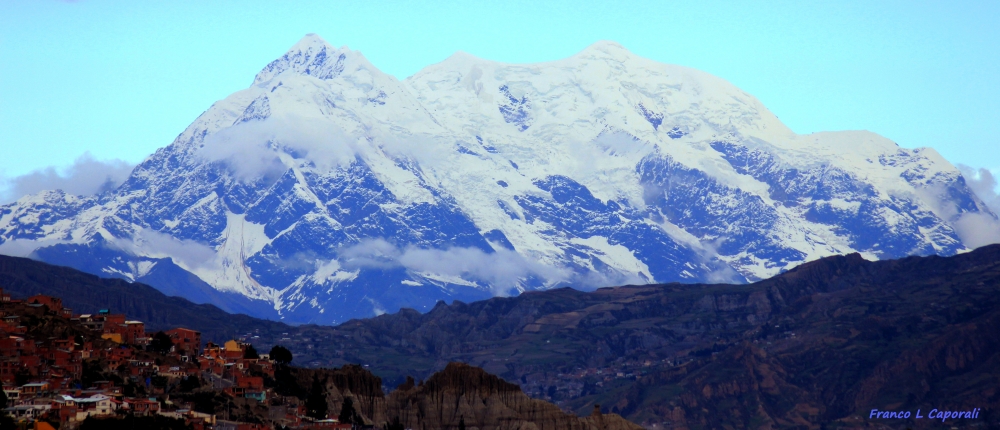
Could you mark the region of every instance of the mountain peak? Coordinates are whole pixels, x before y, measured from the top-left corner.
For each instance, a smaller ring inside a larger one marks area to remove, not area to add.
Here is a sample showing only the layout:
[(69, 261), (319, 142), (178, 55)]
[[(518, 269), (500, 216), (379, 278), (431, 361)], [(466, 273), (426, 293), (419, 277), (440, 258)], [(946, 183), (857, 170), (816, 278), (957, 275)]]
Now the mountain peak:
[(308, 33), (289, 49), (287, 55), (296, 52), (308, 52), (310, 51), (317, 52), (325, 48), (327, 49), (334, 50), (333, 46), (331, 45), (320, 36), (314, 33)]
[(614, 41), (606, 40), (600, 40), (590, 45), (579, 53), (578, 56), (608, 56), (620, 60), (634, 56), (630, 51), (620, 44)]
[(484, 62), (489, 61), (478, 57), (470, 53), (464, 51), (458, 50), (460, 51), (455, 51), (452, 55), (448, 57), (445, 61), (465, 61), (480, 62)]
[(359, 52), (350, 50), (348, 47), (344, 46), (339, 49), (335, 48), (318, 35), (314, 33), (308, 33), (288, 50), (284, 55), (266, 66), (255, 78), (254, 85), (263, 83), (288, 70), (292, 70), (297, 73), (316, 77), (320, 79), (331, 79), (338, 76), (343, 72), (347, 61), (352, 60), (365, 68), (375, 69)]
[[(159, 276), (148, 264), (169, 257), (181, 269), (221, 292), (261, 303), (291, 322), (338, 322), (407, 307), (430, 311), (438, 300), (474, 301), (494, 294), (575, 285), (585, 288), (639, 282), (711, 282), (762, 279), (823, 256), (859, 252), (867, 258), (893, 258), (913, 254), (952, 254), (969, 249), (962, 240), (981, 240), (952, 220), (959, 216), (987, 214), (957, 170), (933, 152), (904, 149), (875, 134), (858, 132), (794, 135), (758, 100), (723, 79), (695, 70), (645, 59), (614, 42), (600, 41), (568, 58), (537, 64), (498, 63), (459, 52), (401, 82), (377, 69), (357, 51), (333, 47), (315, 34), (304, 37), (259, 72), (254, 85), (214, 104), (168, 146), (146, 159), (116, 191), (95, 197), (75, 197), (53, 192), (0, 207), (0, 246), (0, 250), (46, 247), (48, 260), (133, 280)], [(197, 282), (183, 289), (203, 295)], [(163, 275), (164, 289), (180, 290)]]

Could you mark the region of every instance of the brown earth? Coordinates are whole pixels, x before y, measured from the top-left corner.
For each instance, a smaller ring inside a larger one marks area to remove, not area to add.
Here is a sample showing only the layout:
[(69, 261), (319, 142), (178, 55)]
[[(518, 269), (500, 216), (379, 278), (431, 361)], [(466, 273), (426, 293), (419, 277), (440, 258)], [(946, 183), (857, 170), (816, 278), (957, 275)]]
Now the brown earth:
[[(654, 285), (607, 288), (588, 293), (565, 288), (473, 303), (440, 304), (425, 315), (411, 310), (331, 327), (299, 326), (238, 320), (238, 328), (206, 306), (191, 320), (259, 334), (261, 345), (281, 343), (294, 350), (297, 365), (335, 367), (357, 362), (383, 378), (378, 384), (390, 387), (405, 383), (407, 375), (426, 379), (452, 362), (470, 363), (518, 385), (528, 397), (550, 400), (564, 410), (587, 416), (596, 405), (651, 428), (938, 428), (944, 425), (930, 419), (905, 421), (869, 419), (870, 410), (981, 410), (978, 420), (952, 420), (944, 426), (1000, 429), (1000, 244), (951, 257), (912, 257), (899, 260), (869, 262), (856, 255), (825, 258), (751, 285)], [(60, 269), (25, 260), (0, 257), (0, 282), (42, 293), (48, 281), (74, 289), (78, 285), (53, 274)], [(169, 323), (174, 315), (187, 314), (161, 299), (155, 307), (128, 299), (127, 284), (104, 285), (104, 280), (83, 276), (86, 285), (136, 311), (149, 313), (158, 323)]]

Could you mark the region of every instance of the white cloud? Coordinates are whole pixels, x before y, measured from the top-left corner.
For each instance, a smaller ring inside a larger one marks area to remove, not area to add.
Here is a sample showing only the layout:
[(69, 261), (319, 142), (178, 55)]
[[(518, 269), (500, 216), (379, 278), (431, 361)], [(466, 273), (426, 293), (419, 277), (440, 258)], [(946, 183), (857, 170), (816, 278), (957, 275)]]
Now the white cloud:
[(537, 276), (551, 283), (565, 280), (569, 272), (528, 260), (516, 252), (505, 249), (498, 250), (494, 253), (488, 254), (476, 248), (452, 248), (444, 250), (408, 248), (403, 251), (399, 261), (405, 267), (411, 270), (430, 273), (471, 277), (489, 284), (497, 295), (507, 294), (516, 287), (519, 280), (531, 276)]
[(65, 243), (69, 241), (54, 240), (42, 239), (44, 240), (21, 239), (13, 239), (0, 244), (0, 254), (17, 257), (27, 257), (37, 249), (45, 247)]
[(960, 213), (957, 207), (949, 202), (946, 191), (943, 187), (930, 187), (917, 191), (920, 199), (931, 204), (935, 213), (944, 220), (948, 220), (964, 245), (972, 249), (995, 243), (1000, 243), (1000, 220), (995, 216), (1000, 210), (1000, 197), (997, 192), (997, 182), (995, 176), (987, 169), (976, 169), (962, 165), (958, 165), (968, 186), (986, 205), (989, 210), (981, 212), (968, 212)]
[(59, 168), (50, 166), (21, 176), (0, 180), (6, 190), (2, 193), (0, 201), (8, 202), (16, 200), (23, 196), (37, 193), (41, 191), (59, 189), (70, 194), (87, 196), (114, 189), (127, 179), (134, 166), (122, 160), (97, 160), (88, 151), (76, 159), (72, 165)]
[[(211, 270), (221, 269), (215, 250), (209, 246), (193, 240), (175, 238), (169, 235), (149, 229), (141, 228), (136, 230), (132, 239), (112, 238), (106, 243), (109, 247), (127, 252), (134, 255), (155, 258), (172, 258), (174, 262), (188, 269), (199, 269), (203, 268)], [(44, 247), (73, 242), (68, 240), (43, 239), (39, 240), (25, 239), (13, 239), (0, 244), (0, 254), (21, 257), (27, 257), (36, 250)]]
[(604, 287), (630, 285), (644, 285), (650, 282), (634, 273), (626, 273), (614, 271), (602, 272), (590, 271), (582, 274), (575, 274), (571, 277), (573, 286), (578, 289), (587, 290), (591, 290)]
[(960, 164), (958, 166), (968, 185), (975, 193), (990, 209), (996, 215), (1000, 215), (1000, 190), (998, 190), (998, 181), (996, 175), (990, 170), (983, 168), (974, 168)]
[(745, 277), (728, 264), (721, 260), (721, 255), (718, 250), (727, 238), (722, 236), (712, 240), (699, 241), (698, 246), (691, 247), (697, 254), (701, 264), (712, 269), (706, 276), (706, 281), (710, 283), (727, 283), (736, 284), (745, 282)]
[(306, 119), (293, 116), (287, 116), (279, 118), (272, 117), (262, 121), (252, 121), (235, 125), (220, 131), (206, 138), (203, 146), (196, 154), (210, 162), (222, 161), (241, 179), (246, 180), (281, 175), (292, 163), (311, 165), (321, 171), (327, 171), (352, 161), (358, 153), (357, 141), (349, 137), (338, 127), (327, 121)]
[[(354, 270), (364, 268), (389, 269), (401, 267), (414, 272), (452, 277), (476, 281), (490, 286), (494, 295), (503, 296), (513, 293), (520, 282), (530, 278), (539, 279), (548, 286), (567, 285), (582, 289), (593, 289), (601, 287), (649, 283), (636, 274), (610, 270), (605, 272), (589, 271), (581, 274), (565, 267), (554, 267), (528, 258), (514, 251), (501, 248), (493, 253), (487, 253), (477, 248), (454, 247), (446, 249), (424, 249), (411, 246), (400, 248), (382, 239), (368, 239), (340, 251), (336, 260), (317, 264), (318, 272), (331, 273), (339, 269)], [(732, 273), (726, 272), (727, 279), (732, 278)]]
[(112, 245), (132, 254), (146, 256), (153, 258), (172, 258), (174, 262), (188, 269), (197, 269), (201, 268), (218, 269), (217, 254), (211, 247), (193, 240), (175, 238), (169, 235), (149, 229), (139, 229), (134, 235), (132, 239), (122, 239), (116, 238), (111, 241)]
[(967, 213), (961, 215), (952, 225), (965, 245), (972, 249), (995, 243), (1000, 243), (1000, 221), (986, 213)]
[(551, 284), (568, 281), (571, 277), (570, 271), (545, 265), (538, 262), (529, 260), (514, 251), (503, 249), (488, 254), (476, 248), (423, 249), (410, 246), (401, 249), (382, 239), (369, 239), (341, 250), (338, 254), (340, 266), (350, 269), (363, 268), (388, 268), (401, 267), (416, 272), (458, 277), (475, 280), (490, 285), (495, 295), (509, 295), (521, 279), (532, 277), (538, 277)]
[(956, 231), (968, 247), (975, 248), (1000, 242), (1000, 220), (996, 217), (1000, 212), (1000, 192), (996, 175), (990, 170), (983, 168), (978, 169), (963, 165), (958, 165), (968, 186), (979, 197), (992, 213), (964, 213), (953, 224)]
[(338, 252), (338, 256), (342, 266), (352, 268), (389, 268), (398, 267), (402, 265), (399, 261), (402, 255), (402, 251), (394, 245), (383, 239), (367, 239), (359, 243), (345, 248)]

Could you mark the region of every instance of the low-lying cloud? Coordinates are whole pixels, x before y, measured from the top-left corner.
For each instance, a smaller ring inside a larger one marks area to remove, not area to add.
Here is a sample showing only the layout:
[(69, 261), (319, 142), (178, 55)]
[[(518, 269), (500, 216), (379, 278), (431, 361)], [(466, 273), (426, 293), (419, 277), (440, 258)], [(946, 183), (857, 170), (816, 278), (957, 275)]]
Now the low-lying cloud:
[[(112, 238), (106, 242), (106, 246), (123, 251), (136, 256), (142, 256), (152, 258), (170, 258), (176, 263), (188, 269), (220, 269), (216, 251), (212, 247), (193, 240), (183, 239), (178, 239), (167, 234), (158, 232), (151, 229), (141, 228), (136, 230), (132, 238)], [(0, 244), (0, 254), (19, 257), (30, 257), (32, 253), (38, 249), (60, 244), (73, 243), (69, 240), (47, 239), (13, 239)]]
[(958, 166), (971, 190), (982, 200), (992, 213), (971, 213), (961, 214), (953, 224), (955, 229), (965, 244), (971, 248), (975, 248), (989, 244), (1000, 243), (1000, 220), (995, 216), (1000, 214), (1000, 195), (997, 178), (990, 170), (983, 168), (978, 169), (963, 165)]
[(52, 166), (37, 170), (30, 173), (1, 181), (6, 189), (0, 196), (0, 202), (9, 202), (14, 201), (24, 196), (47, 190), (61, 190), (69, 194), (87, 196), (111, 190), (117, 187), (127, 179), (135, 165), (119, 159), (107, 160), (97, 160), (88, 151), (76, 159), (72, 165), (60, 168)]
[(303, 117), (291, 113), (233, 125), (206, 137), (196, 155), (209, 162), (223, 162), (239, 180), (273, 179), (293, 166), (309, 166), (320, 172), (326, 172), (348, 165), (358, 159), (370, 161), (374, 158), (383, 157), (408, 164), (412, 162), (427, 170), (446, 169), (451, 165), (448, 160), (459, 155), (453, 141), (430, 134), (402, 134), (378, 124), (358, 124), (356, 129), (345, 129), (328, 119)]
[(0, 254), (17, 257), (30, 257), (33, 252), (38, 249), (59, 244), (68, 243), (68, 241), (48, 239), (32, 240), (34, 239), (12, 239), (0, 244)]
[(968, 186), (986, 205), (986, 210), (978, 212), (963, 212), (949, 199), (947, 189), (942, 186), (924, 188), (918, 191), (918, 198), (932, 205), (934, 212), (941, 218), (948, 221), (964, 245), (972, 249), (991, 244), (1000, 243), (1000, 222), (996, 215), (1000, 211), (998, 194), (996, 188), (997, 182), (992, 173), (986, 169), (976, 169), (962, 165), (958, 165)]
[(479, 281), (491, 286), (495, 295), (509, 295), (517, 286), (520, 281), (527, 278), (539, 278), (550, 284), (568, 281), (573, 276), (569, 270), (550, 266), (528, 259), (513, 251), (502, 249), (490, 254), (476, 248), (423, 249), (411, 246), (400, 248), (382, 239), (369, 239), (344, 249), (338, 253), (339, 265), (350, 270), (364, 268), (388, 269), (401, 267), (412, 271), (438, 275), (459, 277)]
[(1000, 190), (998, 190), (998, 180), (991, 170), (983, 168), (978, 169), (963, 165), (957, 165), (968, 185), (973, 191), (990, 209), (995, 215), (1000, 215)]
[(144, 228), (136, 231), (132, 239), (115, 239), (111, 241), (112, 245), (131, 254), (145, 256), (153, 258), (172, 258), (174, 262), (186, 268), (191, 269), (209, 268), (213, 270), (218, 263), (216, 258), (217, 254), (214, 249), (209, 246), (193, 240), (183, 239), (178, 239), (167, 234)]
[(271, 118), (261, 121), (247, 121), (219, 131), (207, 137), (197, 155), (210, 162), (219, 161), (225, 163), (236, 176), (243, 180), (272, 177), (279, 175), (285, 171), (292, 162), (310, 164), (323, 172), (352, 161), (358, 153), (358, 143), (329, 121), (311, 120), (291, 116), (281, 118)]

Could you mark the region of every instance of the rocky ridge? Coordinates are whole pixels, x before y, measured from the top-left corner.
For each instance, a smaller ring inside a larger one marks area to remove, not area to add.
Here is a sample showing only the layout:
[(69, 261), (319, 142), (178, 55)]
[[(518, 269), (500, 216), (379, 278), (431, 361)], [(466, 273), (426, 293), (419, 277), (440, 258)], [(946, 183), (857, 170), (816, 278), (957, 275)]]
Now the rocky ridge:
[[(180, 298), (168, 298), (148, 287), (95, 277), (25, 259), (0, 257), (0, 284), (27, 296), (77, 284), (76, 293), (63, 302), (80, 310), (89, 307), (87, 295), (123, 305), (166, 326), (188, 325), (185, 320), (225, 333), (246, 330), (245, 340), (266, 345), (281, 343), (296, 351), (296, 365), (337, 368), (352, 384), (327, 377), (330, 402), (353, 395), (363, 415), (376, 420), (380, 409), (413, 413), (423, 395), (448, 397), (448, 406), (482, 396), (448, 384), (475, 375), (442, 380), (441, 385), (407, 383), (407, 376), (426, 380), (455, 361), (468, 363), (518, 385), (525, 395), (586, 416), (595, 404), (645, 426), (764, 428), (839, 426), (843, 428), (924, 428), (934, 423), (873, 421), (865, 417), (869, 410), (983, 409), (979, 421), (958, 423), (990, 427), (998, 424), (1000, 404), (996, 323), (1000, 322), (1000, 244), (950, 257), (917, 257), (888, 261), (867, 261), (859, 255), (830, 257), (803, 265), (781, 275), (749, 285), (671, 284), (607, 288), (588, 293), (566, 288), (470, 303), (439, 304), (424, 315), (411, 309), (336, 326), (292, 326), (224, 314), (210, 306), (195, 307)], [(437, 413), (433, 419), (443, 422), (475, 412), (458, 405)], [(294, 385), (304, 390), (318, 371), (304, 368)], [(146, 290), (149, 303), (120, 298)], [(507, 414), (510, 404), (493, 404), (498, 414)], [(413, 400), (392, 400), (412, 390)], [(385, 391), (401, 384), (399, 395)], [(493, 379), (486, 385), (507, 386)]]
[(745, 286), (668, 284), (601, 289), (589, 294), (568, 289), (523, 294), (519, 297), (439, 306), (425, 315), (410, 311), (347, 323), (333, 329), (330, 338), (350, 339), (357, 348), (336, 353), (338, 360), (365, 362), (390, 380), (403, 374), (424, 375), (450, 361), (464, 361), (518, 383), (531, 396), (549, 400), (583, 415), (596, 402), (636, 423), (672, 428), (720, 427), (747, 428), (818, 427), (835, 424), (848, 428), (871, 426), (927, 428), (933, 421), (884, 422), (867, 419), (869, 410), (983, 409), (981, 420), (964, 424), (989, 426), (999, 424), (1000, 376), (995, 365), (1000, 357), (995, 323), (1000, 322), (1000, 244), (951, 257), (912, 257), (900, 260), (869, 262), (857, 255), (824, 258), (767, 280)]

